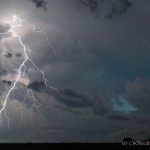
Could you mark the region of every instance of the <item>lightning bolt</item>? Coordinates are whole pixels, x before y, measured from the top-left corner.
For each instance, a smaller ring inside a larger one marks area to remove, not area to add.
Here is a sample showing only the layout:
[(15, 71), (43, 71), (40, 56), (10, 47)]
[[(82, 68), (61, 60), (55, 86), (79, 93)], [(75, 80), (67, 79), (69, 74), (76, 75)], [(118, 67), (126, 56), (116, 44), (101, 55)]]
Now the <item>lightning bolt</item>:
[[(1, 105), (2, 105), (1, 109), (0, 110), (0, 124), (4, 123), (3, 122), (3, 114), (6, 119), (8, 124), (8, 127), (10, 127), (10, 123), (8, 115), (7, 116), (8, 112), (6, 109), (7, 103), (10, 95), (11, 93), (15, 94), (13, 92), (16, 87), (16, 86), (19, 81), (20, 77), (22, 77), (22, 76), (27, 78), (29, 84), (29, 79), (27, 75), (26, 74), (26, 70), (27, 70), (26, 66), (26, 62), (29, 61), (30, 61), (33, 66), (37, 71), (41, 73), (46, 86), (47, 86), (47, 81), (48, 81), (45, 77), (45, 75), (43, 71), (37, 67), (33, 60), (30, 58), (29, 58), (28, 54), (32, 53), (30, 52), (32, 51), (28, 48), (26, 46), (22, 41), (21, 37), (20, 35), (15, 33), (14, 29), (20, 27), (22, 27), (22, 23), (28, 24), (27, 25), (31, 28), (32, 28), (33, 33), (40, 33), (44, 35), (48, 44), (48, 45), (56, 55), (56, 51), (55, 53), (53, 46), (50, 42), (46, 33), (46, 32), (39, 30), (37, 30), (35, 25), (33, 24), (28, 23), (27, 21), (22, 19), (15, 15), (11, 18), (14, 18), (9, 22), (10, 28), (7, 32), (1, 33), (0, 34), (2, 35), (6, 35), (10, 33), (11, 33), (13, 38), (17, 37), (20, 44), (23, 48), (24, 56), (24, 61), (21, 63), (16, 75), (15, 74), (16, 78), (11, 87), (8, 91), (5, 98), (4, 99)], [(38, 107), (36, 107), (36, 103), (38, 102), (39, 103), (37, 99), (35, 97), (31, 89), (30, 91), (31, 95), (34, 102), (33, 106), (37, 109), (38, 112)], [(20, 22), (16, 25), (10, 25), (13, 24), (17, 21)]]

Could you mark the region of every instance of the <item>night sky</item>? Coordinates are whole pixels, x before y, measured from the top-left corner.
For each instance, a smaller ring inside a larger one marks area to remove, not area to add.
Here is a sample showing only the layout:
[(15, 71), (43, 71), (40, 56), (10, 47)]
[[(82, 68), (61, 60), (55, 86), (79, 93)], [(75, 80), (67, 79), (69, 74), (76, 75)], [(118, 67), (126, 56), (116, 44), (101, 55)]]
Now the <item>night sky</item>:
[[(35, 25), (37, 29), (46, 32), (49, 40), (53, 47), (50, 48), (44, 35), (40, 33), (33, 33), (31, 26), (23, 22), (21, 27), (14, 28), (14, 32), (20, 35), (22, 41), (32, 52), (28, 55), (34, 62), (45, 74), (47, 81), (47, 87), (44, 82), (42, 74), (35, 69), (31, 62), (26, 63), (27, 68), (26, 73), (30, 79), (28, 84), (26, 77), (20, 78), (14, 90), (9, 97), (6, 108), (10, 123), (9, 128), (7, 120), (3, 113), (1, 120), (0, 129), (0, 142), (99, 142), (111, 142), (122, 141), (123, 138), (128, 137), (139, 140), (143, 140), (150, 137), (150, 59), (150, 0), (94, 0), (94, 5), (90, 5), (90, 0), (49, 0), (45, 1), (33, 0), (0, 0), (0, 33), (9, 32), (11, 26), (12, 16), (14, 15)], [(20, 65), (24, 59), (24, 54), (23, 49), (18, 40), (11, 33), (6, 35), (0, 34), (0, 109), (8, 91), (16, 80), (16, 75)], [(32, 99), (33, 93), (37, 103)], [(15, 20), (14, 25), (19, 24)]]

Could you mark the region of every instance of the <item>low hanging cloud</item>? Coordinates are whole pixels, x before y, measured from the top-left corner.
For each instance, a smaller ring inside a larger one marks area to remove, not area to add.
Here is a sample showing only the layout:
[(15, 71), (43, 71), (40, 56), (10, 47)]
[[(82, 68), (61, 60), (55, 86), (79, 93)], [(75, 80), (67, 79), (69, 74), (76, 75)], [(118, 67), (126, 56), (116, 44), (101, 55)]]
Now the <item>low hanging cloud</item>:
[(84, 95), (78, 93), (71, 89), (59, 89), (46, 87), (44, 82), (42, 81), (34, 81), (28, 85), (28, 88), (40, 93), (45, 93), (51, 96), (56, 98), (57, 101), (64, 104), (69, 107), (90, 107), (92, 103), (90, 99)]
[(128, 121), (132, 120), (132, 116), (129, 116), (129, 114), (122, 113), (117, 111), (114, 111), (113, 108), (105, 106), (102, 101), (109, 101), (108, 97), (105, 97), (104, 94), (102, 99), (100, 96), (92, 96), (79, 93), (74, 90), (70, 89), (59, 89), (48, 87), (46, 87), (44, 82), (42, 81), (34, 81), (28, 85), (28, 88), (33, 90), (41, 94), (44, 93), (55, 98), (56, 101), (59, 102), (57, 106), (56, 104), (56, 108), (71, 113), (75, 114), (82, 115), (82, 112), (78, 111), (78, 108), (84, 109), (85, 108), (90, 108), (93, 112), (96, 115), (105, 117), (112, 120), (121, 121)]
[[(44, 82), (42, 81), (34, 81), (28, 85), (28, 88), (41, 94), (47, 94), (47, 95), (55, 98), (55, 99), (58, 103), (59, 104), (54, 107), (63, 111), (65, 111), (78, 115), (81, 115), (85, 113), (78, 111), (78, 109), (82, 109), (87, 108), (91, 109), (95, 115), (105, 117), (111, 120), (120, 121), (122, 122), (131, 121), (139, 123), (139, 120), (142, 116), (140, 118), (136, 115), (137, 113), (138, 112), (123, 113), (125, 112), (115, 111), (111, 106), (107, 107), (109, 106), (106, 107), (105, 103), (111, 99), (111, 96), (102, 96), (87, 95), (79, 93), (76, 91), (72, 89), (58, 89), (50, 87), (46, 87)], [(148, 119), (144, 120), (147, 121), (147, 120)]]
[[(64, 105), (70, 109), (67, 110), (71, 112), (71, 108), (88, 108), (92, 108), (94, 114), (101, 115), (106, 115), (108, 112), (107, 108), (105, 108), (100, 101), (101, 99), (97, 97), (97, 98), (90, 96), (85, 95), (77, 92), (71, 89), (59, 89), (48, 87), (46, 87), (44, 82), (42, 81), (34, 81), (28, 85), (28, 88), (33, 90), (39, 93), (44, 93), (55, 98), (59, 103)], [(61, 109), (64, 109), (64, 107), (62, 108), (61, 106)], [(57, 108), (59, 108), (58, 106)]]

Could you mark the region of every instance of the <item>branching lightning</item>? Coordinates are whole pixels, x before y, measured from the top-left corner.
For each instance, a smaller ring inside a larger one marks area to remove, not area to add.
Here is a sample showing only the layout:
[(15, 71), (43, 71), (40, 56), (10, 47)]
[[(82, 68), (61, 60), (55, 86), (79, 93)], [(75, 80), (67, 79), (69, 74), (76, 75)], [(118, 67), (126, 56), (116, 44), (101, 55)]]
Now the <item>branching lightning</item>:
[[(13, 93), (16, 86), (19, 81), (20, 77), (26, 77), (26, 78), (28, 81), (29, 84), (29, 79), (27, 75), (26, 74), (26, 69), (27, 71), (26, 65), (27, 61), (30, 61), (33, 66), (36, 70), (42, 74), (44, 82), (47, 87), (47, 80), (43, 71), (37, 67), (33, 60), (30, 58), (29, 57), (30, 52), (31, 54), (31, 50), (28, 48), (26, 46), (22, 41), (21, 37), (20, 35), (15, 33), (14, 29), (20, 27), (22, 27), (22, 23), (24, 22), (26, 24), (30, 27), (32, 28), (33, 33), (37, 33), (36, 32), (40, 33), (44, 35), (49, 46), (52, 50), (54, 53), (53, 48), (53, 47), (48, 38), (47, 34), (44, 32), (36, 29), (36, 26), (33, 24), (31, 24), (24, 20), (20, 18), (15, 15), (14, 14), (12, 21), (9, 22), (10, 28), (7, 32), (1, 33), (0, 34), (2, 35), (6, 35), (11, 33), (12, 35), (12, 37), (17, 38), (20, 44), (23, 48), (24, 58), (23, 62), (21, 63), (16, 75), (15, 76), (16, 78), (11, 87), (8, 91), (5, 98), (4, 99), (1, 105), (2, 105), (1, 109), (0, 110), (0, 124), (4, 123), (3, 122), (3, 118), (4, 116), (7, 121), (8, 125), (8, 127), (10, 127), (10, 123), (8, 115), (7, 116), (8, 112), (6, 109), (7, 103), (9, 99), (11, 93)], [(30, 90), (31, 95), (34, 102), (33, 105), (39, 113), (40, 115), (40, 113), (37, 106), (36, 105), (37, 101), (39, 103), (37, 99), (35, 97), (32, 91)], [(20, 22), (16, 25), (10, 25), (12, 24), (16, 22), (16, 21)], [(26, 98), (27, 97), (25, 97), (24, 102)], [(30, 91), (26, 92), (29, 93), (29, 92)]]

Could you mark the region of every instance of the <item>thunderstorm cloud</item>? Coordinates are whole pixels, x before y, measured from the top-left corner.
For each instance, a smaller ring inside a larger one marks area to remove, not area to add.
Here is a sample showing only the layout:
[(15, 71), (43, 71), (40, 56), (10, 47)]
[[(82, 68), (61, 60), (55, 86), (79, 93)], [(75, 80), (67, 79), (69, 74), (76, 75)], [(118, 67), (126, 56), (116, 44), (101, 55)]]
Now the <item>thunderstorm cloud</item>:
[[(3, 122), (0, 125), (0, 142), (88, 142), (119, 142), (126, 137), (139, 140), (143, 140), (150, 137), (150, 108), (150, 64), (150, 33), (149, 29), (150, 23), (149, 19), (150, 13), (150, 0), (111, 0), (54, 0), (0, 0), (0, 7), (1, 11), (0, 18), (0, 108), (1, 110), (5, 99), (8, 99), (5, 112), (1, 113)], [(21, 64), (20, 77), (17, 79), (18, 70)], [(7, 98), (8, 91), (12, 88), (14, 89)], [(27, 53), (28, 61), (23, 65)], [(26, 55), (22, 43), (27, 47), (26, 48)], [(17, 17), (23, 19), (22, 24)], [(8, 118), (9, 116), (10, 128), (8, 126)], [(21, 42), (19, 41), (20, 36)]]

